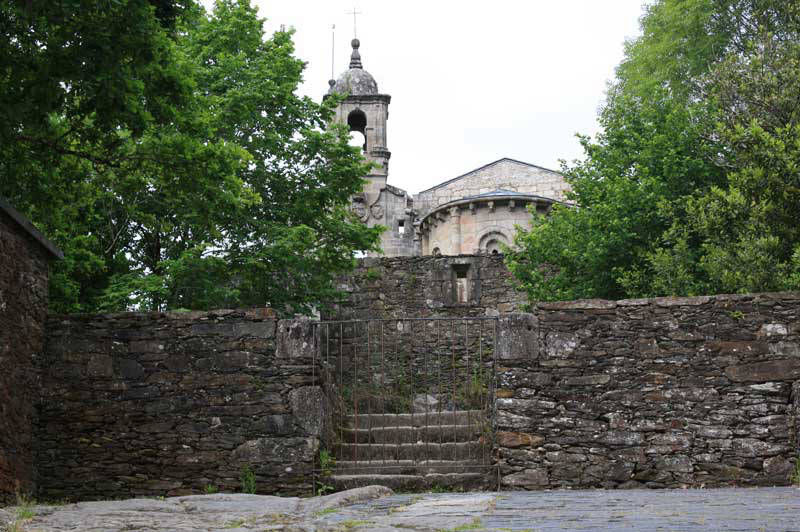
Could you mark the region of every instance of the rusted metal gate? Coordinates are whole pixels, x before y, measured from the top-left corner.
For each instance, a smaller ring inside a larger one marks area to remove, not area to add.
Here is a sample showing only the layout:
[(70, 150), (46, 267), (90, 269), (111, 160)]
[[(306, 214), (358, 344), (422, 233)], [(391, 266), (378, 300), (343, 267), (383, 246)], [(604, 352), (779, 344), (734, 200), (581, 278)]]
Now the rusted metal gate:
[(418, 474), (468, 472), (487, 474), (492, 462), (491, 452), (494, 438), (492, 429), (495, 381), (495, 350), (498, 321), (496, 317), (461, 317), (457, 318), (422, 318), (328, 321), (319, 323), (320, 361), (328, 383), (328, 395), (333, 405), (329, 443), (336, 460), (335, 473), (339, 475), (378, 474)]

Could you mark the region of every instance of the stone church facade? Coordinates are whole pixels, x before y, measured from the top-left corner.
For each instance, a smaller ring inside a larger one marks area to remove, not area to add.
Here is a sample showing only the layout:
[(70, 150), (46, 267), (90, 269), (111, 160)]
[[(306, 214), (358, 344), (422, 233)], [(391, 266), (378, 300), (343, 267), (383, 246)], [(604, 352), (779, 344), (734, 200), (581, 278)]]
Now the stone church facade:
[(509, 158), (503, 158), (439, 184), (412, 196), (403, 190), (388, 184), (390, 151), (387, 146), (387, 125), (391, 95), (379, 93), (376, 81), (363, 67), (359, 50), (360, 42), (354, 38), (349, 68), (338, 79), (329, 81), (329, 94), (338, 93), (346, 95), (336, 112), (335, 120), (364, 135), (363, 153), (374, 165), (361, 195), (353, 198), (352, 211), (368, 226), (383, 225), (388, 229), (382, 234), (382, 256), (452, 255), (502, 252), (502, 245), (511, 245), (516, 226), (529, 227), (531, 220), (530, 208), (545, 214), (555, 202), (564, 202), (569, 186), (558, 172)]

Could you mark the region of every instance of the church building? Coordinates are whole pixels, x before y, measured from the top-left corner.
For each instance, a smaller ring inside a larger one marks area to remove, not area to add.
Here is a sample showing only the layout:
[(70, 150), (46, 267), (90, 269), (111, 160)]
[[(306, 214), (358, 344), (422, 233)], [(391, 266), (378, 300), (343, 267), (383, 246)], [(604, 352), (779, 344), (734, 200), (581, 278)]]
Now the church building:
[(501, 244), (512, 245), (515, 226), (530, 227), (531, 217), (529, 207), (545, 214), (555, 202), (563, 202), (569, 186), (559, 173), (529, 163), (503, 158), (436, 185), (413, 196), (403, 190), (388, 184), (390, 152), (387, 146), (387, 125), (391, 95), (379, 93), (376, 81), (363, 67), (359, 51), (360, 41), (353, 38), (349, 68), (336, 80), (329, 80), (329, 94), (339, 93), (347, 96), (337, 108), (335, 120), (362, 134), (365, 140), (363, 147), (364, 156), (375, 164), (361, 195), (353, 198), (352, 210), (368, 226), (383, 225), (388, 229), (382, 234), (382, 256), (452, 255), (502, 252)]

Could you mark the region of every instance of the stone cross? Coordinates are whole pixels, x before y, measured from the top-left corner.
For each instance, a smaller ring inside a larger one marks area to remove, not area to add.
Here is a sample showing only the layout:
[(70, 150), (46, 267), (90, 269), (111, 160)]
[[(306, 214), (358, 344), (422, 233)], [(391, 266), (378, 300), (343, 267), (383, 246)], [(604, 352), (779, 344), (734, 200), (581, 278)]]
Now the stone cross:
[(354, 28), (354, 38), (357, 38), (357, 33), (356, 28), (357, 18), (356, 20), (357, 15), (363, 14), (363, 12), (358, 11), (355, 7), (354, 8), (351, 12), (347, 12), (347, 14), (351, 14), (353, 15), (354, 23), (353, 30)]

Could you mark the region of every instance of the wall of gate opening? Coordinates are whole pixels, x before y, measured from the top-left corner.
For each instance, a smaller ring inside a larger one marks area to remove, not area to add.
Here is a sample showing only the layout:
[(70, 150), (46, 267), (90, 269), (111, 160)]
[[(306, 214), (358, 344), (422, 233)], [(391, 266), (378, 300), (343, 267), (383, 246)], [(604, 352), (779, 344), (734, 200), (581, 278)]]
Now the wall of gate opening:
[(407, 475), (415, 485), (453, 484), (483, 486), (491, 476), (494, 435), (492, 428), (495, 382), (495, 361), (499, 321), (497, 317), (467, 317), (463, 318), (421, 318), (327, 321), (318, 323), (320, 356), (330, 383), (329, 395), (333, 410), (331, 438), (327, 443), (336, 465), (319, 469), (318, 475), (332, 478), (320, 480), (334, 487), (349, 487), (382, 481), (373, 475)]

